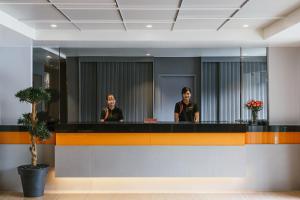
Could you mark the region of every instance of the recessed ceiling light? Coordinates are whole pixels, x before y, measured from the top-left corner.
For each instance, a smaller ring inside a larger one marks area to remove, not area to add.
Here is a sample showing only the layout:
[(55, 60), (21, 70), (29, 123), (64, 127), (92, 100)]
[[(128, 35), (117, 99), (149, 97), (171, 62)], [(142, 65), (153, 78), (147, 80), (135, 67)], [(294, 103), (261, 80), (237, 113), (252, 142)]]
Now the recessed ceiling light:
[(248, 24), (244, 24), (243, 26), (244, 28), (248, 28), (250, 26)]
[(52, 24), (50, 25), (52, 28), (56, 28), (58, 26), (56, 24)]
[(147, 53), (146, 56), (151, 56), (151, 54), (149, 53)]
[(152, 26), (153, 25), (150, 24), (146, 25), (146, 28), (152, 28)]

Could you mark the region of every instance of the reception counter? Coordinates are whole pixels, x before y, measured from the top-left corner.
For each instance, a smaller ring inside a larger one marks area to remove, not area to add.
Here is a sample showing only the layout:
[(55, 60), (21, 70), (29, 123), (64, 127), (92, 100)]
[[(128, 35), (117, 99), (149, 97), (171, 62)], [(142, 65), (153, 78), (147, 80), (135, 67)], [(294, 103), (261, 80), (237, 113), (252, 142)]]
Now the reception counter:
[[(116, 144), (131, 145), (163, 145), (167, 144), (174, 145), (234, 145), (257, 144), (300, 144), (300, 126), (288, 126), (278, 125), (252, 126), (242, 123), (216, 123), (210, 122), (197, 124), (189, 123), (111, 123), (93, 124), (87, 123), (65, 124), (54, 125), (49, 127), (53, 134), (52, 138), (44, 142), (39, 142), (44, 144), (67, 145), (112, 145)], [(0, 125), (0, 144), (29, 144), (29, 138), (25, 127), (16, 125)]]
[[(180, 123), (176, 124), (172, 123), (103, 123), (101, 124), (63, 124), (52, 126), (50, 128), (54, 134), (52, 138), (44, 143), (48, 144), (63, 145), (245, 145), (245, 134), (247, 130), (247, 125), (239, 123), (202, 123), (198, 124), (188, 123)], [(19, 144), (17, 143), (25, 144), (29, 142), (25, 127), (20, 126), (0, 126), (1, 136), (0, 134), (2, 144), (8, 143)]]
[[(55, 173), (56, 177), (244, 177), (246, 173), (246, 145), (257, 144), (300, 144), (300, 127), (296, 126), (251, 126), (241, 123), (201, 123), (197, 124), (187, 123), (103, 123), (101, 124), (61, 124), (50, 127), (54, 133), (52, 138), (45, 142), (40, 142), (43, 144), (55, 145)], [(25, 128), (20, 126), (0, 126), (0, 144), (29, 144), (29, 137)]]

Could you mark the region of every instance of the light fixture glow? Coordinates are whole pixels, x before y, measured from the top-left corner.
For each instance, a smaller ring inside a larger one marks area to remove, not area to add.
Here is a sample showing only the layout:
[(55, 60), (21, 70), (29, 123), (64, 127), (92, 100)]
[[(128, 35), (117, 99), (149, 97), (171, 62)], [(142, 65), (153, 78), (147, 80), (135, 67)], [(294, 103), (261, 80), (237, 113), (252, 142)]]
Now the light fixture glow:
[(49, 59), (53, 58), (49, 55), (45, 56)]
[(244, 28), (248, 28), (250, 26), (248, 24), (244, 24), (243, 26)]
[(146, 28), (152, 28), (152, 26), (153, 25), (150, 24), (146, 25)]
[(151, 54), (149, 53), (147, 53), (146, 56), (151, 56)]
[(52, 24), (50, 25), (52, 28), (56, 28), (58, 26), (56, 24)]

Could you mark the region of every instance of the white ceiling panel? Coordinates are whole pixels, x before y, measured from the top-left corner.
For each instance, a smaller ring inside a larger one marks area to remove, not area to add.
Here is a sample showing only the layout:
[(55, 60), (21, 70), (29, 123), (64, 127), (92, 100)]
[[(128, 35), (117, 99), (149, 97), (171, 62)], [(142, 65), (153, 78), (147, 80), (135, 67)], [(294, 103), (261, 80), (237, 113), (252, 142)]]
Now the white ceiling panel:
[(77, 28), (71, 23), (54, 23), (58, 26), (55, 28), (50, 27), (51, 23), (42, 23), (34, 22), (36, 23), (32, 22), (26, 22), (27, 25), (33, 28), (41, 30), (77, 30)]
[(0, 3), (11, 3), (9, 4), (14, 3), (47, 3), (47, 1), (45, 0), (0, 0)]
[(147, 6), (156, 7), (164, 7), (173, 8), (177, 8), (179, 4), (179, 0), (117, 0), (118, 4), (121, 7), (119, 8), (126, 7), (149, 7)]
[(219, 18), (217, 17), (225, 18), (229, 17), (234, 11), (235, 10), (180, 10), (178, 17), (178, 18), (182, 19), (183, 18)]
[(300, 6), (300, 0), (251, 0), (237, 13), (235, 17), (252, 17), (256, 18), (261, 17), (279, 17), (284, 15)]
[(149, 24), (145, 23), (127, 23), (126, 26), (128, 30), (171, 30), (172, 24), (173, 23), (155, 23), (151, 24), (152, 26), (152, 28), (148, 28), (145, 26)]
[[(271, 20), (265, 19), (259, 19), (261, 20), (255, 19), (233, 19), (229, 21), (222, 27), (222, 31), (224, 29), (258, 29), (266, 25)], [(243, 25), (248, 25), (248, 27), (246, 28), (243, 27)]]
[(240, 5), (245, 1), (243, 0), (184, 0), (182, 6), (183, 7), (198, 7), (215, 8), (227, 8), (236, 7), (240, 7)]
[(61, 10), (72, 20), (120, 20), (120, 17), (117, 10)]
[(116, 9), (116, 5), (111, 4), (111, 5), (94, 4), (62, 4), (56, 3), (54, 4), (58, 9), (65, 10), (96, 10), (100, 11), (103, 10), (114, 10)]
[(65, 17), (60, 14), (57, 10), (50, 5), (45, 4), (39, 5), (41, 4), (26, 4), (28, 5), (20, 4), (0, 4), (0, 10), (19, 20), (65, 20)]
[(112, 8), (110, 9), (116, 8), (116, 4), (114, 0), (100, 0), (102, 1), (96, 0), (84, 0), (86, 1), (78, 0), (51, 0), (55, 5), (57, 8), (62, 9), (101, 9), (105, 9)]
[(163, 10), (165, 11), (160, 10), (152, 11), (154, 10), (148, 11), (150, 10), (121, 10), (124, 20), (173, 20), (176, 13), (176, 11), (174, 10)]
[(125, 30), (124, 27), (122, 23), (76, 23), (77, 26), (82, 30), (118, 30), (122, 31)]
[(88, 4), (93, 3), (106, 4), (110, 4), (116, 2), (113, 0), (51, 0), (51, 2), (58, 3), (73, 3)]
[(207, 19), (203, 20), (179, 20), (175, 23), (174, 30), (215, 30), (222, 24), (224, 20), (218, 19)]

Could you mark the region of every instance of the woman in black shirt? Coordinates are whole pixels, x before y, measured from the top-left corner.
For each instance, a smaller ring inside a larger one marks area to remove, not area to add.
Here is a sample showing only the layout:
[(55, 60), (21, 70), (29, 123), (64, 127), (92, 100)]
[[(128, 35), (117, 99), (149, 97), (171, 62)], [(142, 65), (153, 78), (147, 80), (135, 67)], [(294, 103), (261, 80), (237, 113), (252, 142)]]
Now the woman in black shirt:
[(182, 99), (181, 101), (176, 103), (175, 105), (174, 118), (175, 122), (185, 122), (183, 121), (192, 122), (199, 122), (199, 110), (198, 105), (191, 102), (191, 89), (187, 87), (184, 87), (182, 90)]
[(114, 122), (123, 122), (123, 114), (121, 109), (117, 107), (116, 106), (116, 102), (115, 98), (113, 94), (109, 94), (108, 96), (107, 94), (106, 101), (107, 105), (106, 106), (101, 112), (100, 121), (103, 122), (109, 121)]

